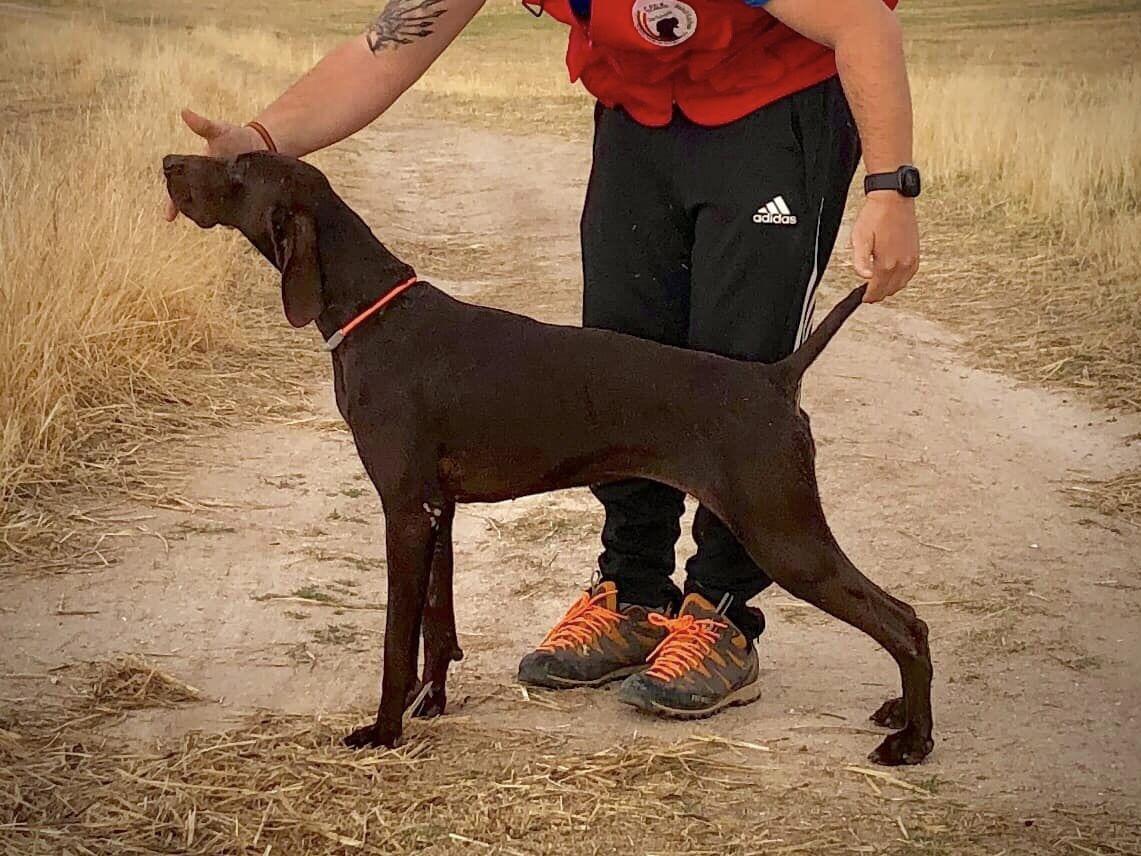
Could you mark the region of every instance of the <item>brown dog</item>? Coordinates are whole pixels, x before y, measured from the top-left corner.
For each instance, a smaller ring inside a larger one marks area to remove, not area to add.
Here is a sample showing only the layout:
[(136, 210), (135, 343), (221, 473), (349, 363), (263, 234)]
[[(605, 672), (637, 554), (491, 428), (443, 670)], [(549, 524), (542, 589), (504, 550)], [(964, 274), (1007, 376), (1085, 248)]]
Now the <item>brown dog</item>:
[[(314, 322), (331, 346), (336, 400), (385, 511), (389, 593), (381, 700), (376, 720), (345, 737), (349, 747), (396, 745), (407, 700), (418, 692), (415, 675), (421, 623), (425, 646), (423, 715), (443, 712), (448, 663), (461, 657), (453, 619), (451, 526), (456, 502), (487, 502), (628, 477), (647, 477), (687, 491), (720, 516), (760, 566), (783, 588), (870, 635), (892, 655), (900, 668), (903, 693), (872, 714), (874, 722), (897, 729), (870, 756), (882, 764), (917, 764), (933, 748), (927, 628), (911, 607), (887, 594), (859, 572), (839, 548), (824, 518), (814, 473), (814, 444), (796, 393), (802, 374), (862, 300), (862, 286), (843, 300), (790, 358), (768, 366), (674, 348), (611, 332), (550, 325), (509, 313), (462, 303), (414, 277), (412, 269), (390, 253), (311, 165), (259, 152), (228, 160), (168, 155), (163, 164), (169, 192), (180, 211), (199, 225), (237, 227), (281, 272), (285, 315), (296, 328)], [(391, 301), (346, 334), (343, 328), (386, 296)]]

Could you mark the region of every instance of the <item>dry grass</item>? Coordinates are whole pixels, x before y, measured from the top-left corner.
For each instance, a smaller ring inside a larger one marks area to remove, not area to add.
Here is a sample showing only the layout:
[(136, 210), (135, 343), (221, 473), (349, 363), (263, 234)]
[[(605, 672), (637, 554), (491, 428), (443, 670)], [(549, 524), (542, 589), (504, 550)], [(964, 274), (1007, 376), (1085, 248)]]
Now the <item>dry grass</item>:
[(563, 57), (566, 50), (566, 29), (546, 16), (538, 20), (511, 2), (491, 2), (415, 88), (425, 114), (484, 126), (586, 139), (590, 132), (594, 100), (580, 85), (570, 85)]
[(496, 526), (496, 531), (514, 543), (551, 545), (562, 544), (578, 544), (592, 541), (602, 525), (602, 511), (592, 506), (573, 508), (556, 505), (549, 505)]
[[(957, 854), (1128, 853), (1141, 844), (1136, 818), (1069, 806), (1033, 818), (965, 805), (944, 794), (947, 785), (913, 773), (852, 766), (820, 769), (797, 758), (795, 751), (701, 735), (665, 745), (646, 740), (598, 749), (531, 732), (480, 729), (455, 716), (411, 725), (407, 744), (395, 751), (347, 752), (338, 740), (358, 719), (344, 715), (321, 718), (264, 715), (221, 734), (192, 733), (158, 751), (140, 750), (99, 730), (125, 709), (169, 701), (166, 692), (139, 693), (139, 674), (155, 671), (145, 667), (121, 684), (104, 684), (98, 704), (89, 689), (67, 702), (0, 714), (0, 854), (179, 852), (184, 854), (293, 853), (610, 853), (618, 851), (673, 853), (906, 853)], [(125, 698), (113, 703), (116, 685)]]
[(990, 219), (982, 220), (968, 200), (942, 197), (925, 202), (925, 269), (900, 302), (942, 321), (962, 334), (967, 345), (982, 358), (983, 364), (1019, 378), (1048, 385), (1080, 389), (1087, 401), (1135, 412), (1141, 409), (1141, 311), (1136, 274), (1124, 269), (1135, 264), (1121, 257), (1116, 273), (1081, 257), (1079, 248), (1066, 243), (1057, 225), (1044, 218), (1035, 219), (1007, 213), (1000, 202), (982, 205)]
[[(51, 508), (56, 489), (118, 482), (155, 442), (251, 411), (281, 408), (298, 378), (289, 355), (299, 344), (265, 322), (276, 313), (274, 287), (265, 267), (238, 237), (161, 222), (159, 164), (162, 153), (192, 148), (190, 137), (177, 123), (176, 107), (188, 101), (211, 115), (241, 116), (273, 94), (292, 71), (311, 61), (311, 51), (284, 49), (267, 37), (201, 28), (172, 40), (157, 31), (130, 32), (86, 23), (5, 18), (0, 38), (0, 90), (8, 120), (0, 140), (0, 264), (0, 526), (0, 547), (20, 550), (60, 523)], [(252, 394), (276, 386), (277, 400)]]
[(994, 223), (993, 210), (1016, 221), (1054, 226), (1053, 233), (1044, 232), (1042, 251), (1050, 252), (1052, 243), (1073, 253), (1079, 262), (1106, 275), (1124, 274), (1135, 279), (1141, 270), (1141, 112), (1133, 95), (1141, 88), (1141, 67), (1134, 63), (1119, 73), (1080, 78), (1063, 69), (1047, 74), (1005, 74), (989, 69), (916, 75), (914, 98), (918, 120), (917, 148), (935, 188), (946, 191), (968, 186), (975, 217)]
[(1141, 524), (1141, 467), (1137, 467), (1108, 480), (1090, 480), (1068, 487), (1067, 491), (1076, 505), (1093, 509), (1103, 514), (1123, 517), (1137, 524)]
[(564, 136), (585, 140), (591, 131), (593, 99), (580, 85), (570, 85), (564, 60), (566, 48), (566, 29), (546, 16), (538, 20), (510, 0), (490, 0), (481, 13), (416, 86), (417, 110), (429, 116), (499, 129)]
[(915, 77), (919, 143), (935, 198), (924, 206), (927, 262), (907, 301), (966, 333), (970, 344), (993, 366), (1031, 380), (1080, 387), (1095, 401), (1135, 411), (1141, 409), (1141, 114), (1129, 93), (1141, 83), (1137, 66), (1119, 74), (1077, 79), (1060, 70), (1040, 76), (1008, 76), (1000, 85), (993, 69)]
[(170, 708), (181, 704), (203, 700), (201, 692), (195, 688), (135, 657), (125, 657), (117, 660), (92, 663), (85, 667), (88, 683), (80, 697), (83, 710), (94, 710), (101, 715), (119, 714), (125, 711), (152, 708)]
[(1062, 68), (1077, 76), (1117, 73), (1124, 62), (1134, 62), (1138, 43), (1137, 22), (1141, 6), (1136, 0), (1040, 0), (1036, 2), (954, 2), (950, 0), (914, 0), (898, 5), (906, 30), (908, 51), (914, 65), (923, 69), (960, 70), (966, 68), (989, 67), (997, 72), (1038, 72), (1053, 73)]
[(262, 33), (272, 40), (272, 52), (289, 55), (298, 40), (305, 42), (314, 39), (325, 41), (363, 31), (368, 22), (375, 17), (381, 5), (374, 0), (338, 0), (330, 4), (315, 3), (310, 0), (250, 0), (244, 3), (234, 3), (227, 0), (28, 0), (28, 4), (45, 11), (62, 15), (81, 14), (86, 18), (112, 24), (167, 29), (175, 33), (210, 22), (241, 37), (248, 31)]

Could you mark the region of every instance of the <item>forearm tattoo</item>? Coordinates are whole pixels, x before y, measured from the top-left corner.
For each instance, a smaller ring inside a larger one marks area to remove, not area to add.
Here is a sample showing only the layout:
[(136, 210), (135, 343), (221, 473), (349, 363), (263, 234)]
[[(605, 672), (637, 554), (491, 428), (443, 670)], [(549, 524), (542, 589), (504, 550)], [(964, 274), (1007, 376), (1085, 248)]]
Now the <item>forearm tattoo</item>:
[(388, 48), (395, 49), (402, 45), (410, 44), (416, 39), (428, 36), (433, 33), (436, 20), (446, 12), (445, 0), (390, 0), (368, 28), (366, 35), (369, 46), (374, 54)]

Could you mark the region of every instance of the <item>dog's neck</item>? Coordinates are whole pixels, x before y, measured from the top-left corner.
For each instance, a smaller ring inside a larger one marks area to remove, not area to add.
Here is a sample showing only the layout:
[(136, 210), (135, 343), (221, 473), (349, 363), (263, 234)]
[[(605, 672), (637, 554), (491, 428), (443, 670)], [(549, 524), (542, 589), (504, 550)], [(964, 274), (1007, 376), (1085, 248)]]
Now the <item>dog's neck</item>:
[(415, 273), (411, 267), (393, 255), (375, 236), (365, 222), (342, 201), (337, 199), (338, 212), (319, 220), (318, 237), (320, 262), (322, 266), (322, 293), (324, 309), (315, 322), (323, 337), (327, 339), (361, 313)]

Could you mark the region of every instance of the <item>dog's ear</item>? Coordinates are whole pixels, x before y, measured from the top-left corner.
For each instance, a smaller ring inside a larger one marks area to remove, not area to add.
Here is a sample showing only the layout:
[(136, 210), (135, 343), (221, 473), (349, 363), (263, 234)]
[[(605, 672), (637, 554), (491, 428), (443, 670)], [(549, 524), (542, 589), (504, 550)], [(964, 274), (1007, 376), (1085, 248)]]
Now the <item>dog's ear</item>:
[(275, 207), (271, 214), (270, 232), (276, 264), (282, 275), (282, 296), (285, 315), (293, 327), (302, 327), (316, 319), (323, 309), (321, 269), (315, 220), (311, 214)]

